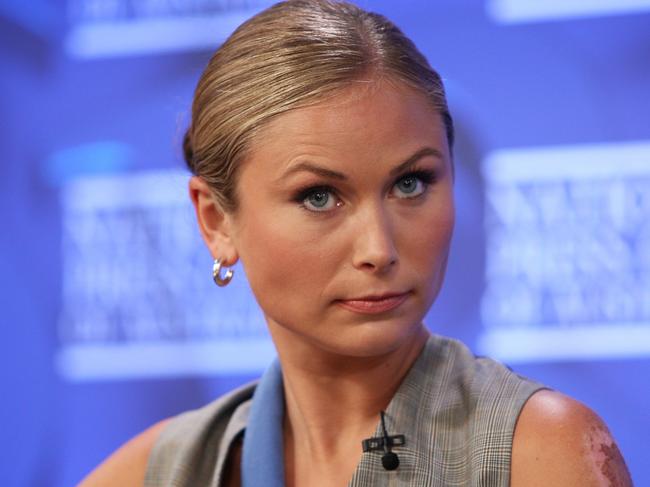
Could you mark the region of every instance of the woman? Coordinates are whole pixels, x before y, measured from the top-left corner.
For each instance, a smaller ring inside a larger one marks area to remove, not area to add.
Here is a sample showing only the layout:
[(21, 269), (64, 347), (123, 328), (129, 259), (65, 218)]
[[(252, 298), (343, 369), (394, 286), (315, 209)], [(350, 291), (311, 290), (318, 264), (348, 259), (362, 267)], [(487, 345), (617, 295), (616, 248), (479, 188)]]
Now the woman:
[(625, 464), (605, 425), (591, 410), (572, 399), (515, 374), (493, 360), (475, 358), (460, 342), (429, 334), (422, 321), (442, 285), (454, 223), (452, 146), (453, 127), (441, 81), (412, 43), (389, 20), (343, 2), (292, 0), (273, 6), (242, 25), (216, 52), (198, 84), (184, 150), (193, 176), (189, 185), (201, 233), (215, 261), (214, 280), (221, 286), (236, 278), (228, 268), (241, 259), (252, 289), (264, 314), (280, 359), (267, 370), (259, 384), (249, 384), (203, 408), (160, 423), (129, 442), (90, 475), (82, 485), (267, 486), (411, 485), (564, 486), (632, 485)]

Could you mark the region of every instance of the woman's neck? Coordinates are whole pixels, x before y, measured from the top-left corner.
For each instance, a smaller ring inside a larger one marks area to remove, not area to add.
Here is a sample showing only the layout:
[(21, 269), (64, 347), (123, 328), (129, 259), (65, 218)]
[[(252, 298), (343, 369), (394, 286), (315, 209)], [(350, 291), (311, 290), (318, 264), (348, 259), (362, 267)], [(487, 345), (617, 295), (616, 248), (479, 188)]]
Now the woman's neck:
[(301, 458), (308, 458), (309, 463), (320, 464), (340, 458), (348, 458), (352, 450), (361, 455), (361, 441), (373, 435), (379, 419), (379, 412), (386, 408), (403, 379), (422, 350), (429, 335), (423, 324), (393, 350), (380, 356), (370, 357), (345, 357), (293, 343), (286, 347), (276, 339), (276, 344), (282, 365), (285, 397), (285, 419), (284, 424), (285, 450), (301, 452)]

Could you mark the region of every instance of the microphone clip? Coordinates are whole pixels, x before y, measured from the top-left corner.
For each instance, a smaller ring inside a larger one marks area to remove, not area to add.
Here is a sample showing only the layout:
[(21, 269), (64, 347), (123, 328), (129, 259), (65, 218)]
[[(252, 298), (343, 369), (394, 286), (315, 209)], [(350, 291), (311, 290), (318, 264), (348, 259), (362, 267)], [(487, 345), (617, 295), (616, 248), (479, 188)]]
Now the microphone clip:
[(375, 437), (363, 440), (362, 443), (363, 452), (384, 451), (385, 447), (391, 448), (395, 446), (403, 446), (405, 443), (405, 435), (401, 434), (397, 435), (382, 437)]
[(380, 411), (383, 436), (381, 437), (373, 437), (362, 441), (363, 452), (381, 451), (385, 452), (381, 459), (383, 468), (388, 471), (392, 471), (397, 469), (399, 465), (399, 458), (395, 453), (391, 451), (392, 447), (397, 446), (403, 446), (405, 443), (405, 435), (401, 434), (389, 436), (386, 429), (385, 420), (385, 415), (384, 411)]

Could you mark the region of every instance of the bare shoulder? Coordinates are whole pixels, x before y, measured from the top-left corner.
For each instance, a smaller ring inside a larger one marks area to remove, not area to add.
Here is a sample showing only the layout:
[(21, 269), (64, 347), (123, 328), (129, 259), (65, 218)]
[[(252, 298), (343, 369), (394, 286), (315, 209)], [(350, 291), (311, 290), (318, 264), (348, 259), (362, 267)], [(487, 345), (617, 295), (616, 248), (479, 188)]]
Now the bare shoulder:
[(167, 419), (155, 424), (123, 445), (94, 470), (80, 483), (78, 487), (105, 487), (118, 485), (122, 487), (141, 486), (143, 485), (149, 455), (160, 434), (171, 419)]
[(542, 390), (532, 395), (522, 410), (515, 429), (513, 441), (511, 475), (511, 487), (563, 486), (580, 487), (627, 487), (632, 486), (631, 478), (624, 460), (611, 434), (602, 419), (588, 407), (578, 401), (556, 391)]

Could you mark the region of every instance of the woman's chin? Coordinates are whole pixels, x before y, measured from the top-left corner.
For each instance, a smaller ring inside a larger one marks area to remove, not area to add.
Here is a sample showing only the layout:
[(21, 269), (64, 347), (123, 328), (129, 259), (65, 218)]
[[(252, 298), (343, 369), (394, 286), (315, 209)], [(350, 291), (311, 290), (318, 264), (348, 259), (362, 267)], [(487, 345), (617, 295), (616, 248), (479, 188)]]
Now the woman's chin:
[(320, 337), (314, 337), (314, 344), (325, 352), (345, 357), (367, 358), (384, 356), (392, 353), (401, 347), (408, 346), (414, 341), (423, 340), (426, 335), (426, 330), (421, 322), (415, 325), (406, 326), (399, 324), (376, 322), (369, 322), (352, 327), (334, 336)]

